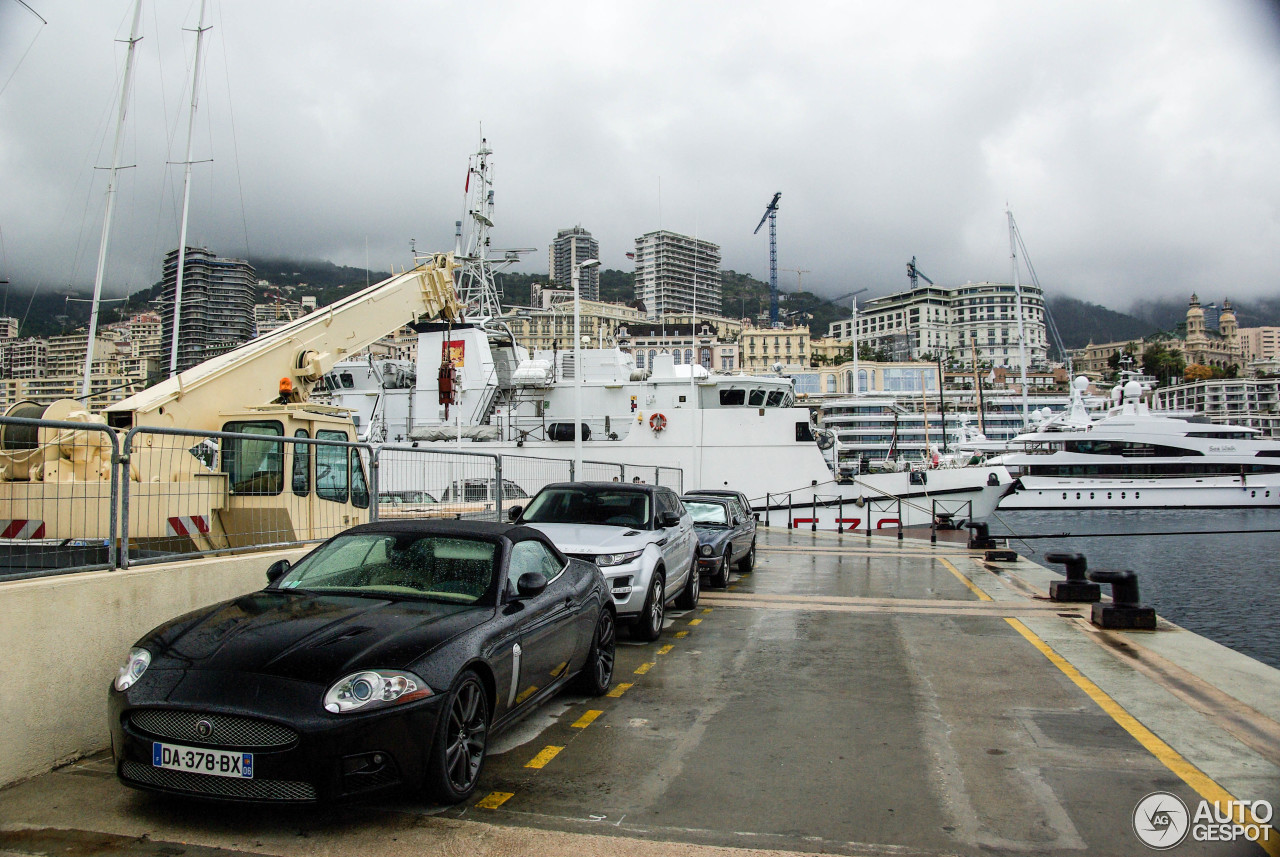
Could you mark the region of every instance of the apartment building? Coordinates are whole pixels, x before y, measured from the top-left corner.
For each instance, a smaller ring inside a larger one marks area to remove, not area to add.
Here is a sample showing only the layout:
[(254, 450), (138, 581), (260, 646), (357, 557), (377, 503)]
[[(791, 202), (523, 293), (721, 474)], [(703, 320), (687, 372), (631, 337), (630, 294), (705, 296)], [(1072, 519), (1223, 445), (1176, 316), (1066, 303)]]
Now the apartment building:
[(808, 368), (810, 360), (810, 332), (808, 327), (801, 326), (777, 328), (746, 326), (741, 331), (738, 341), (742, 368), (748, 372), (763, 373), (772, 372), (779, 363), (785, 372)]
[[(599, 245), (590, 232), (579, 226), (559, 230), (555, 239), (548, 248), (548, 260), (549, 280), (565, 288), (572, 288), (572, 273), (574, 266), (584, 261), (599, 258)], [(579, 287), (581, 299), (598, 301), (600, 296), (600, 267), (595, 266), (580, 270)]]
[[(206, 248), (186, 247), (185, 258), (177, 367), (181, 371), (234, 348), (253, 338), (255, 333), (254, 308), (254, 288), (258, 280), (253, 268), (247, 261), (218, 257)], [(167, 363), (173, 340), (173, 308), (176, 289), (178, 254), (176, 249), (166, 254), (163, 265), (162, 319), (163, 323), (162, 348)]]
[(649, 319), (657, 319), (664, 315), (694, 312), (701, 309), (719, 314), (722, 300), (720, 268), (721, 255), (719, 245), (666, 230), (658, 230), (635, 239), (635, 298), (643, 302)]
[(628, 326), (620, 331), (620, 347), (633, 354), (638, 369), (651, 369), (655, 358), (660, 354), (671, 353), (675, 365), (689, 365), (695, 363), (710, 371), (733, 372), (741, 368), (738, 343), (721, 340), (712, 321), (700, 321), (695, 325), (687, 322), (681, 323), (665, 319), (659, 324), (650, 322)]

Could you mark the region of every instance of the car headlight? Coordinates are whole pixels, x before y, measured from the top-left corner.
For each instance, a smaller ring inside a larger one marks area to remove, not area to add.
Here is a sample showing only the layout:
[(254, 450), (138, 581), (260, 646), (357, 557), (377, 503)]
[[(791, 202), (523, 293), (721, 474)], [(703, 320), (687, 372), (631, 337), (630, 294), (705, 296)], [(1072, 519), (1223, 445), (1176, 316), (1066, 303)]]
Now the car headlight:
[(324, 708), (331, 713), (346, 713), (358, 710), (367, 710), (401, 704), (432, 695), (432, 691), (420, 677), (406, 671), (374, 669), (358, 672), (345, 677), (332, 686), (324, 696)]
[(604, 567), (621, 565), (630, 562), (644, 554), (642, 550), (623, 553), (607, 554), (596, 555), (595, 562), (597, 566)]
[(711, 544), (706, 544), (700, 546), (698, 550), (699, 554), (704, 557), (710, 557), (713, 553), (713, 548)]
[(146, 671), (151, 661), (151, 655), (147, 650), (135, 647), (130, 650), (126, 663), (119, 669), (118, 674), (114, 682), (115, 689), (122, 692), (126, 690), (138, 681)]

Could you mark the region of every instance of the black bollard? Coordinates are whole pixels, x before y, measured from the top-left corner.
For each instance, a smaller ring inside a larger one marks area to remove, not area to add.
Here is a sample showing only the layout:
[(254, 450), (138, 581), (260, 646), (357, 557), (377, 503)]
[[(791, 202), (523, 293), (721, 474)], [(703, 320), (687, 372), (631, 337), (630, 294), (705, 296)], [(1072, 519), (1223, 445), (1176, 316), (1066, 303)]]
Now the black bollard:
[(1140, 603), (1137, 575), (1132, 570), (1096, 570), (1087, 572), (1088, 579), (1099, 584), (1108, 583), (1112, 589), (1112, 600), (1110, 604), (1096, 603), (1092, 606), (1091, 620), (1094, 625), (1106, 629), (1131, 630), (1155, 630), (1157, 626), (1155, 609)]
[(1088, 603), (1100, 601), (1100, 585), (1086, 580), (1087, 560), (1081, 553), (1050, 553), (1045, 556), (1046, 562), (1065, 565), (1066, 579), (1062, 581), (1054, 581), (1049, 584), (1050, 600), (1061, 602)]
[(966, 526), (971, 531), (967, 546), (969, 550), (986, 550), (998, 548), (996, 540), (990, 536), (988, 523), (984, 522), (969, 522)]

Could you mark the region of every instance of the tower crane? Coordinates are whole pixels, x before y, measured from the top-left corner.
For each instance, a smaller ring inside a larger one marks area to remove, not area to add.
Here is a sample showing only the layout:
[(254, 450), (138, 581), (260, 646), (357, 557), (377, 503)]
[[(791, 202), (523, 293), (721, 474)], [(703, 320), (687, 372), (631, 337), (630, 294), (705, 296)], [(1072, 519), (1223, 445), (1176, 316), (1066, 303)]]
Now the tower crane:
[(934, 285), (934, 282), (924, 274), (919, 271), (916, 262), (916, 258), (913, 254), (911, 261), (907, 263), (907, 268), (908, 276), (911, 282), (911, 287), (913, 290), (918, 287), (918, 279), (922, 279), (931, 285)]
[(779, 318), (778, 303), (776, 227), (776, 215), (781, 192), (777, 192), (767, 207), (763, 216), (753, 233), (757, 234), (767, 219), (769, 223), (770, 265), (770, 326), (776, 326)]
[(792, 272), (797, 274), (797, 291), (803, 291), (802, 282), (802, 277), (804, 273), (811, 273), (811, 269), (800, 269), (782, 268), (783, 271)]

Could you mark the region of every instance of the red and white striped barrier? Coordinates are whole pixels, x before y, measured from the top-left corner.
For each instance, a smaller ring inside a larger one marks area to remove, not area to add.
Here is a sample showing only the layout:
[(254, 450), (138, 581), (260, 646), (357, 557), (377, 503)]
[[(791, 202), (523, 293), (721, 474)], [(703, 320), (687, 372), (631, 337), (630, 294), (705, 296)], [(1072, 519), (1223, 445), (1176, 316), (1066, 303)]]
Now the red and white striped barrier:
[(211, 530), (204, 516), (194, 515), (192, 516), (184, 516), (168, 517), (167, 522), (168, 535), (189, 536), (197, 533), (206, 534)]
[(3, 528), (0, 532), (0, 538), (11, 539), (41, 539), (45, 537), (45, 524), (43, 520), (29, 519), (14, 519), (8, 520), (0, 519), (0, 524)]

